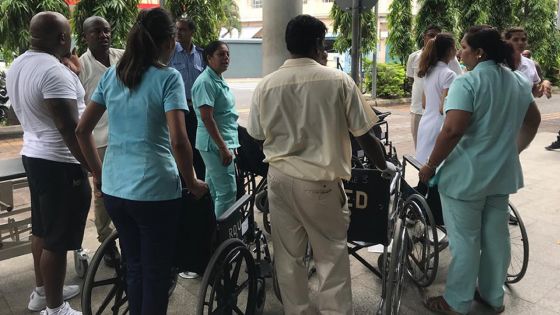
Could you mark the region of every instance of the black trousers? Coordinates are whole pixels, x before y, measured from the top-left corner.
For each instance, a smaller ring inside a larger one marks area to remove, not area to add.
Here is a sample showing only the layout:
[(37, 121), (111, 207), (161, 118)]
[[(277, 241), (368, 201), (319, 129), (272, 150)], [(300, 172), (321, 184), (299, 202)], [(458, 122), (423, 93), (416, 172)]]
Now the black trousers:
[(189, 112), (185, 114), (186, 130), (187, 128), (188, 137), (192, 147), (193, 157), (193, 164), (197, 178), (203, 180), (205, 179), (205, 165), (201, 156), (199, 152), (195, 147), (196, 140), (197, 126), (197, 118), (193, 107), (189, 105)]

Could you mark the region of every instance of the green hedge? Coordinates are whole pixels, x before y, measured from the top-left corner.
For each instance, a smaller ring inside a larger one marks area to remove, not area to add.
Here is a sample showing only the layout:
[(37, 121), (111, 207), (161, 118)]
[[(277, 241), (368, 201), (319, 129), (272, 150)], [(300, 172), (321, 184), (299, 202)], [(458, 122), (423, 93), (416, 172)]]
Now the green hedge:
[[(387, 64), (377, 63), (377, 97), (384, 98), (398, 98), (408, 96), (410, 93), (409, 89), (406, 84), (406, 75), (404, 66), (397, 64)], [(365, 78), (363, 83), (363, 87), (367, 91), (371, 91), (372, 83), (371, 68), (372, 64), (370, 60), (365, 60), (364, 63), (363, 68), (365, 72)]]

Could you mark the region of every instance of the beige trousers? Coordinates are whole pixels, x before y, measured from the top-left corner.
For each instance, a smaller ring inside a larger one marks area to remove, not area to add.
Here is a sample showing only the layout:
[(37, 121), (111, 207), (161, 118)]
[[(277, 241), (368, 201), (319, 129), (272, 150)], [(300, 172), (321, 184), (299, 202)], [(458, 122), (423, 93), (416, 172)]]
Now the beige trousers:
[[(350, 220), (350, 213), (341, 180), (331, 181), (304, 181), (284, 174), (270, 166), (268, 174), (268, 193), (275, 264), (285, 315), (314, 314), (326, 314), (331, 315), (353, 314), (350, 270), (347, 246), (347, 231)], [(318, 293), (316, 307), (310, 308), (307, 272), (303, 260), (308, 242), (310, 243), (319, 281)]]
[[(97, 238), (100, 243), (104, 241), (112, 232), (113, 230), (111, 226), (111, 220), (105, 208), (103, 198), (96, 196), (97, 192), (97, 188), (93, 184), (94, 196), (94, 202), (95, 224), (98, 236)], [(106, 149), (106, 147), (97, 148), (101, 161), (103, 161)]]
[(422, 116), (421, 114), (411, 113), (411, 131), (413, 139), (414, 145), (414, 149), (416, 149), (417, 137), (418, 129), (420, 121)]

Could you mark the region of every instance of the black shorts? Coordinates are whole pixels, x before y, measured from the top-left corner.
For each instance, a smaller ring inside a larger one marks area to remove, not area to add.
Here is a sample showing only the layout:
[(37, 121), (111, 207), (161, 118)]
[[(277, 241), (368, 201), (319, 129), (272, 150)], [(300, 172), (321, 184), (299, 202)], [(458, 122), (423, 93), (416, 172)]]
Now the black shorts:
[(31, 197), (31, 208), (32, 234), (44, 240), (44, 249), (57, 252), (79, 249), (82, 243), (87, 216), (91, 201), (91, 190), (86, 171), (78, 164), (58, 162), (37, 158), (22, 156), (23, 165), (26, 171)]

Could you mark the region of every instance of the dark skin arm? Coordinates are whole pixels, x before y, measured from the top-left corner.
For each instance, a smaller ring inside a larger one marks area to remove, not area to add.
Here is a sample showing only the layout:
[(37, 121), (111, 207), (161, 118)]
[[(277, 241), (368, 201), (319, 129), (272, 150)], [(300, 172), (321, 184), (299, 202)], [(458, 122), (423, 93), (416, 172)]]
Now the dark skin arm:
[(92, 132), (105, 111), (105, 107), (94, 102), (90, 102), (82, 116), (75, 131), (78, 142), (85, 159), (90, 167), (90, 170), (93, 176), (94, 183), (100, 191), (102, 181), (101, 176), (102, 163), (97, 150), (92, 134)]
[(369, 159), (373, 161), (376, 167), (381, 170), (386, 170), (387, 166), (384, 152), (382, 148), (383, 145), (377, 137), (368, 132), (363, 135), (355, 138), (364, 151), (366, 155)]
[(533, 101), (529, 106), (519, 133), (517, 141), (518, 152), (520, 153), (527, 148), (534, 138), (536, 134), (541, 121), (541, 116), (537, 106)]
[(75, 132), (78, 122), (78, 118), (77, 101), (72, 99), (46, 99), (45, 104), (53, 120), (56, 127), (62, 136), (65, 143), (74, 157), (79, 161), (82, 166), (89, 170), (90, 169), (83, 155), (77, 140)]
[(229, 165), (233, 160), (233, 156), (228, 148), (219, 131), (213, 115), (213, 107), (206, 105), (200, 107), (201, 118), (210, 136), (219, 149), (220, 156), (223, 164), (225, 166)]
[(419, 172), (419, 178), (423, 183), (427, 183), (434, 174), (437, 166), (443, 162), (456, 146), (464, 134), (469, 124), (472, 113), (460, 110), (448, 110), (442, 129), (436, 140), (435, 146), (428, 160), (428, 163), (421, 168)]

